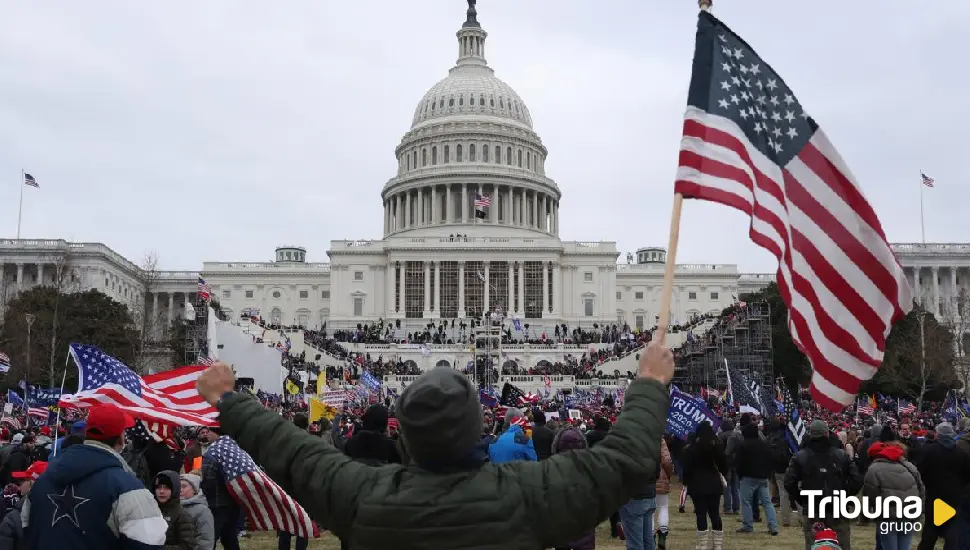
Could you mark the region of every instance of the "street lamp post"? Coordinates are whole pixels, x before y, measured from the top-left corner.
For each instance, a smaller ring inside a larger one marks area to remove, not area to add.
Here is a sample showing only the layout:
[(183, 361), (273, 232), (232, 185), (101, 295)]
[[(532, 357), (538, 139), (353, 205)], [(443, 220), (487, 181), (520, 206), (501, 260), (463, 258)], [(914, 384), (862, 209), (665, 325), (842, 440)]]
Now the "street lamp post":
[(31, 363), (30, 355), (31, 347), (31, 329), (36, 317), (35, 315), (28, 313), (25, 316), (27, 327), (26, 362), (24, 375), (25, 381), (29, 381), (29, 371)]

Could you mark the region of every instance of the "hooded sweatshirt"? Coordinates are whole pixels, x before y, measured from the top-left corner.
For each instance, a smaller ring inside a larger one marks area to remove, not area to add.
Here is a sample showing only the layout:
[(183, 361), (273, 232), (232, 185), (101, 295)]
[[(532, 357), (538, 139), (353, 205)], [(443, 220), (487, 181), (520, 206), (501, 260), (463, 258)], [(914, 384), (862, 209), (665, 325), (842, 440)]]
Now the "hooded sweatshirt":
[[(89, 440), (64, 450), (62, 459), (50, 463), (48, 469), (34, 484), (23, 505), (22, 518), (28, 548), (57, 548), (64, 550), (96, 548), (105, 550), (127, 548), (140, 545), (146, 548), (163, 548), (167, 525), (153, 496), (135, 476), (120, 455), (113, 449), (98, 441)], [(83, 535), (79, 528), (82, 524), (85, 529)]]
[[(551, 446), (551, 451), (553, 455), (573, 450), (580, 450), (588, 448), (588, 443), (585, 437), (579, 429), (572, 427), (561, 430), (555, 434)], [(581, 537), (565, 544), (555, 546), (558, 548), (568, 548), (571, 550), (593, 550), (595, 547), (595, 529), (588, 532)]]
[(401, 458), (393, 441), (386, 434), (388, 422), (388, 412), (385, 406), (379, 404), (370, 406), (361, 417), (361, 428), (355, 431), (344, 447), (344, 452), (350, 457), (371, 465), (378, 465), (390, 463), (401, 463)]
[(168, 502), (158, 504), (166, 523), (167, 527), (164, 550), (195, 550), (196, 546), (195, 535), (195, 527), (190, 516), (183, 510), (179, 496), (180, 480), (179, 476), (175, 471), (165, 470), (156, 475), (151, 486), (155, 489), (161, 485), (167, 486), (172, 492)]

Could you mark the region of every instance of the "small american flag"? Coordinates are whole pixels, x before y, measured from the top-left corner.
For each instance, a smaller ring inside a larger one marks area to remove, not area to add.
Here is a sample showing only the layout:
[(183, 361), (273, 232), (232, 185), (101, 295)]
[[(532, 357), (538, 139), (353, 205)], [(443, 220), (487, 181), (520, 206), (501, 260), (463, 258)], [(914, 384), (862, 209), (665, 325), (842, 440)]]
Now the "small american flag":
[(491, 200), (489, 195), (476, 194), (476, 198), (474, 204), (475, 208), (487, 208), (491, 206)]
[(866, 415), (870, 416), (874, 415), (874, 409), (871, 405), (868, 397), (863, 397), (858, 401), (857, 406), (857, 413)]
[(200, 356), (198, 360), (198, 364), (202, 366), (210, 366), (215, 363), (216, 360), (214, 358), (207, 356)]
[(28, 407), (28, 416), (46, 424), (48, 422), (50, 415), (50, 411), (45, 407)]
[(0, 373), (4, 373), (8, 372), (11, 366), (9, 357), (4, 353), (0, 351)]
[(34, 177), (28, 173), (24, 173), (24, 184), (35, 188), (39, 188), (39, 184), (36, 182)]
[(750, 216), (749, 236), (754, 243), (771, 252), (778, 259), (778, 287), (789, 312), (788, 326), (794, 341), (810, 360), (814, 370), (811, 389), (816, 402), (834, 411), (852, 403), (861, 383), (872, 378), (882, 363), (889, 328), (913, 307), (912, 290), (886, 238), (880, 222), (840, 155), (812, 117), (803, 109), (786, 83), (746, 42), (708, 12), (700, 12), (696, 36), (696, 46), (675, 189), (684, 198), (707, 200), (735, 208)]
[(256, 465), (255, 461), (230, 437), (222, 436), (204, 453), (203, 460), (214, 460), (222, 468), (230, 494), (242, 507), (254, 529), (264, 531), (280, 531), (290, 533), (308, 539), (316, 535), (314, 524), (304, 509), (286, 493)]
[(912, 403), (901, 398), (898, 402), (898, 414), (903, 415), (907, 415), (915, 413), (917, 407)]
[(934, 187), (935, 181), (934, 179), (929, 177), (923, 173), (921, 173), (921, 178), (922, 184), (928, 187)]
[(198, 277), (197, 293), (200, 300), (205, 301), (209, 301), (211, 297), (212, 290), (210, 285), (202, 277)]
[(204, 367), (196, 366), (177, 369), (141, 378), (123, 363), (94, 346), (70, 344), (70, 353), (79, 369), (79, 389), (75, 394), (62, 396), (61, 403), (72, 406), (86, 407), (104, 403), (113, 404), (130, 413), (136, 418), (152, 422), (191, 426), (197, 425), (208, 426), (218, 425), (216, 409), (204, 401), (195, 389), (193, 375), (196, 379)]

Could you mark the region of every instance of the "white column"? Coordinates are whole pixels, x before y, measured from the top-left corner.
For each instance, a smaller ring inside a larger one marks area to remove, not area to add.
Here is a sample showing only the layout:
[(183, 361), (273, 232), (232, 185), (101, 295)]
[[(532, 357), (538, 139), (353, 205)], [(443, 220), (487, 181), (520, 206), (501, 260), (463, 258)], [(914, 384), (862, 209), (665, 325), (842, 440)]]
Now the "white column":
[(950, 272), (950, 298), (948, 301), (948, 308), (950, 308), (950, 315), (955, 317), (957, 314), (958, 301), (959, 297), (959, 292), (957, 284), (957, 266), (952, 266), (949, 268)]
[(490, 262), (485, 260), (484, 265), (484, 271), (483, 275), (485, 280), (483, 284), (484, 291), (483, 292), (483, 312), (489, 312), (490, 287), (489, 283), (490, 279), (489, 272), (489, 268)]
[(395, 302), (395, 292), (394, 288), (395, 274), (395, 262), (388, 262), (385, 272), (385, 311), (387, 316), (393, 316), (396, 311)]
[(506, 225), (512, 225), (513, 221), (513, 187), (509, 185), (506, 196), (505, 221)]
[(533, 213), (533, 218), (532, 227), (536, 228), (540, 228), (539, 221), (539, 206), (538, 208), (540, 194), (537, 192), (533, 192), (533, 201), (532, 205)]
[(416, 215), (417, 215), (416, 224), (420, 226), (427, 224), (425, 213), (425, 205), (424, 200), (423, 189), (419, 187), (417, 194), (417, 206), (418, 204)]
[[(19, 290), (23, 285), (23, 280), (24, 264), (20, 263), (16, 263), (16, 284)], [(107, 291), (107, 289), (104, 290)]]
[(547, 262), (543, 261), (542, 264), (542, 316), (546, 317), (549, 310), (548, 275), (549, 266)]
[(434, 310), (440, 319), (441, 313), (441, 261), (434, 261), (434, 271), (435, 275), (434, 280)]
[(918, 305), (922, 305), (922, 297), (921, 293), (920, 280), (921, 268), (918, 266), (913, 268), (913, 281), (914, 299)]
[(517, 311), (524, 315), (525, 310), (524, 305), (525, 294), (524, 291), (524, 262), (519, 261), (518, 270), (518, 278), (519, 282), (518, 291), (518, 307)]
[(498, 223), (499, 215), (498, 217), (500, 207), (499, 198), (500, 193), (497, 185), (492, 185), (492, 190), (490, 197), (493, 203), (489, 210), (488, 218), (491, 223), (496, 224)]
[(544, 232), (548, 232), (547, 215), (548, 195), (544, 194), (543, 193), (542, 198), (539, 208), (540, 208), (539, 225), (540, 229)]
[(445, 186), (445, 209), (446, 223), (453, 223), (454, 220), (453, 203), (451, 192), (451, 185), (449, 184)]
[(506, 310), (506, 315), (511, 315), (514, 310), (514, 262), (508, 262), (508, 300)]
[(157, 325), (156, 325), (158, 318), (158, 293), (153, 291), (152, 296), (152, 318), (151, 323), (146, 326), (152, 327), (152, 338), (157, 338), (161, 336), (158, 334)]
[(399, 262), (400, 268), (399, 291), (399, 314), (402, 316), (406, 316), (406, 290), (405, 286), (406, 280), (407, 261)]
[(561, 289), (561, 265), (557, 262), (553, 262), (552, 283), (552, 307), (551, 309), (554, 316), (558, 317), (561, 315), (562, 307), (561, 302), (563, 298), (563, 293)]
[(167, 331), (171, 326), (173, 321), (174, 311), (174, 293), (169, 292), (168, 295), (168, 305), (167, 318), (168, 318)]
[(932, 281), (932, 294), (933, 300), (932, 307), (928, 308), (935, 315), (939, 315), (939, 301), (940, 296), (939, 289), (939, 279), (938, 274), (939, 268), (935, 266), (931, 268), (933, 280)]
[(460, 209), (460, 218), (462, 223), (467, 223), (468, 205), (467, 184), (462, 184), (461, 200)]
[(430, 316), (431, 305), (430, 294), (431, 289), (430, 284), (431, 262), (427, 261), (424, 264), (424, 307), (425, 317)]
[[(458, 318), (465, 318), (465, 287), (464, 283), (465, 279), (465, 261), (458, 261)], [(463, 196), (465, 196), (464, 187), (463, 183)]]
[(439, 208), (437, 197), (437, 186), (432, 186), (430, 195), (431, 199), (431, 219), (430, 224), (432, 225), (440, 223), (440, 219)]

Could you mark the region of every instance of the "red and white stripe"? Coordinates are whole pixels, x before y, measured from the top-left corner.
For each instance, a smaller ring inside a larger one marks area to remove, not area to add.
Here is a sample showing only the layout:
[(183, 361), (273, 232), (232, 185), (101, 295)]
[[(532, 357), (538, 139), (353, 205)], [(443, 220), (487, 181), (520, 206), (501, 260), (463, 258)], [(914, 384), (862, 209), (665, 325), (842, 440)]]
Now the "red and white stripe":
[(207, 367), (201, 366), (186, 366), (141, 378), (141, 396), (135, 395), (118, 384), (107, 384), (98, 388), (61, 397), (60, 407), (71, 406), (89, 407), (98, 404), (112, 404), (147, 422), (183, 426), (218, 426), (218, 411), (200, 396), (195, 386), (195, 381)]
[(675, 191), (689, 197), (721, 203), (747, 213), (751, 218), (749, 235), (753, 242), (773, 253), (779, 261), (777, 279), (782, 296), (789, 309), (789, 328), (794, 341), (810, 359), (814, 369), (811, 389), (816, 402), (834, 411), (852, 403), (861, 382), (871, 378), (881, 364), (891, 324), (912, 309), (912, 291), (888, 243), (880, 223), (842, 159), (820, 129), (788, 165), (781, 168), (752, 145), (738, 125), (729, 119), (689, 106), (686, 115)]
[(297, 503), (262, 471), (256, 471), (245, 473), (227, 482), (230, 492), (246, 513), (248, 519), (253, 523), (252, 528), (258, 531), (279, 531), (291, 533), (301, 537), (308, 538), (320, 535), (315, 525), (301, 506)]

